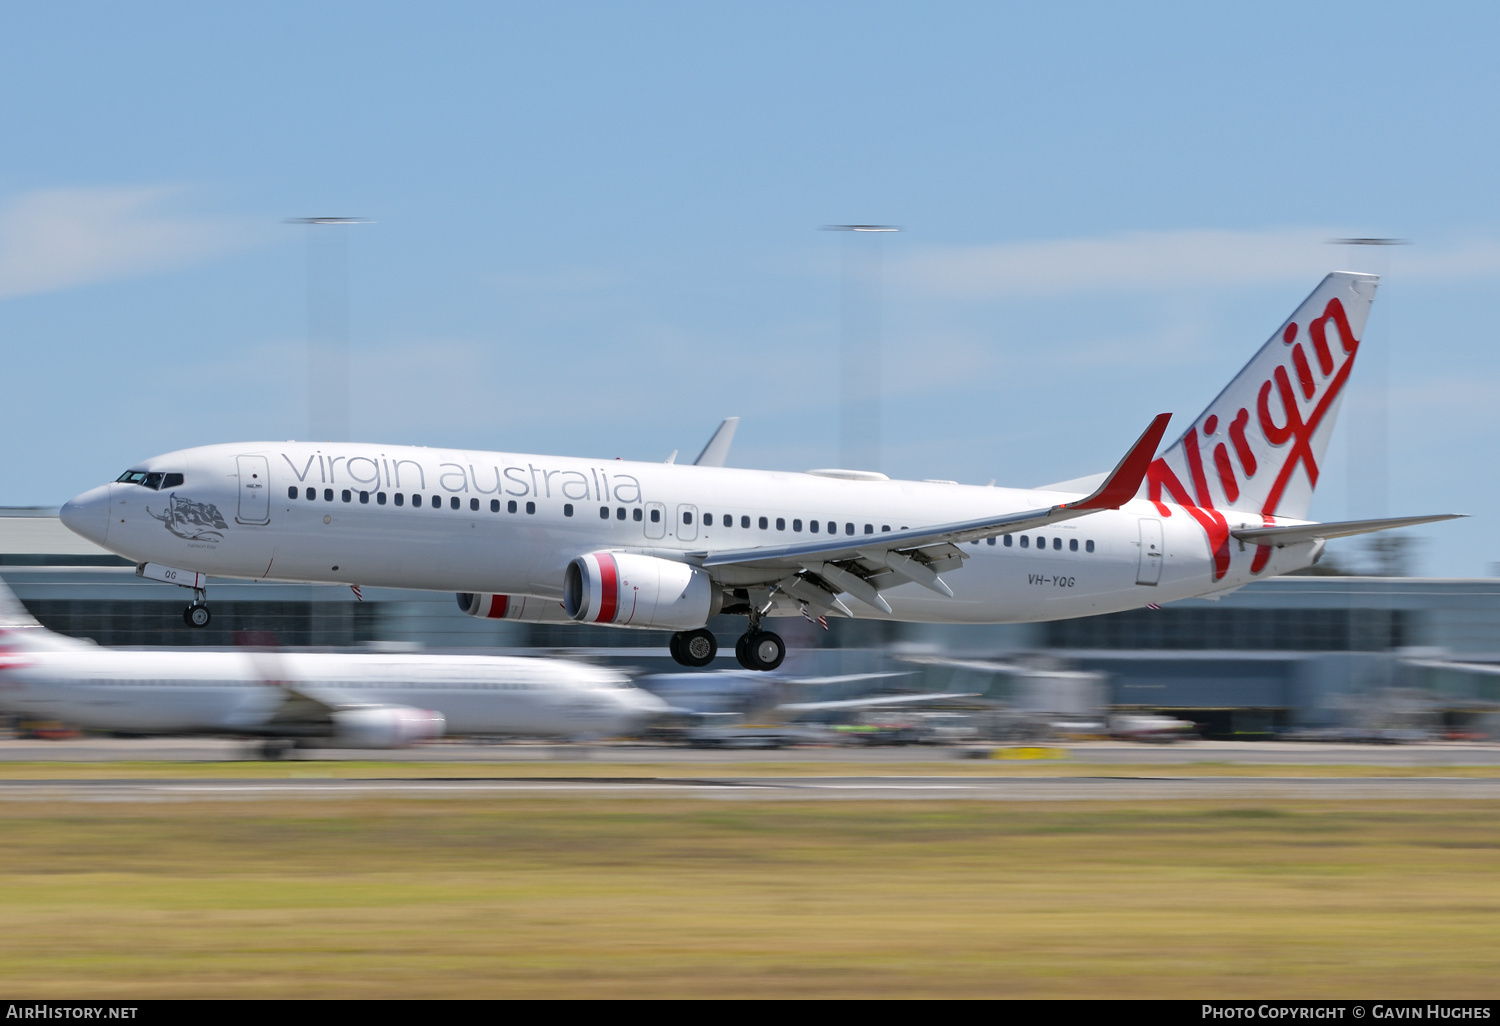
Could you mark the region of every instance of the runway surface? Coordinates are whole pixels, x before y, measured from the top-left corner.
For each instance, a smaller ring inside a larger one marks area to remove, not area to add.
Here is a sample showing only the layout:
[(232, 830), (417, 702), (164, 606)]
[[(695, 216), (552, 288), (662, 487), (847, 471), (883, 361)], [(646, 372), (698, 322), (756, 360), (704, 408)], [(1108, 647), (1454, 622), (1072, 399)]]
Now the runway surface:
[(141, 802), (330, 799), (385, 797), (416, 799), (492, 799), (573, 796), (595, 798), (685, 798), (727, 800), (913, 800), (1062, 801), (1367, 801), (1500, 800), (1500, 779), (1443, 777), (1257, 778), (1046, 777), (1023, 779), (932, 777), (806, 777), (640, 778), (416, 779), (404, 778), (245, 780), (239, 779), (166, 780), (97, 779), (9, 781), (0, 784), (0, 801)]

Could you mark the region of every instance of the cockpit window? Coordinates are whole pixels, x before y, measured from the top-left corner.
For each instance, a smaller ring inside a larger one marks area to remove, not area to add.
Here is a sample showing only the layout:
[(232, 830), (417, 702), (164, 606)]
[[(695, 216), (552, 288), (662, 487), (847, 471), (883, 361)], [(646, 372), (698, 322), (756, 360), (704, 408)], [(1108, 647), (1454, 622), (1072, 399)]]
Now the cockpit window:
[(137, 484), (154, 490), (179, 487), (184, 483), (184, 475), (180, 473), (169, 473), (132, 470), (124, 473), (117, 479), (117, 483), (124, 483)]

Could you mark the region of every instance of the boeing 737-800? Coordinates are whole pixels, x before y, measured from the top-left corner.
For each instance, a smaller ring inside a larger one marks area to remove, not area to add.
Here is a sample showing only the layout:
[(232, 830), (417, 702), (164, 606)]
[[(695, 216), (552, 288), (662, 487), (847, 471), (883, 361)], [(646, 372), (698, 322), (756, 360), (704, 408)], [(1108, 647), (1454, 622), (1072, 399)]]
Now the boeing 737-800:
[(576, 662), (517, 657), (268, 652), (255, 650), (113, 649), (58, 635), (40, 626), (0, 582), (0, 711), (116, 733), (235, 736), (264, 739), (266, 755), (274, 757), (291, 744), (333, 748), (395, 748), (444, 735), (602, 736), (633, 733), (670, 708), (617, 672)]
[(192, 625), (206, 624), (205, 575), (454, 591), (465, 614), (498, 619), (551, 620), (673, 631), (671, 653), (685, 666), (707, 665), (718, 647), (705, 622), (717, 612), (745, 615), (749, 624), (735, 654), (747, 669), (773, 669), (784, 658), (784, 643), (764, 626), (767, 617), (836, 615), (932, 622), (975, 623), (1039, 621), (1106, 613), (1229, 590), (1315, 563), (1327, 539), (1444, 519), (1438, 516), (1317, 524), (1305, 519), (1378, 282), (1373, 275), (1342, 272), (1328, 275), (1172, 446), (1156, 458), (1169, 415), (1159, 415), (1110, 474), (1034, 488), (969, 487), (950, 482), (891, 480), (879, 473), (841, 469), (792, 473), (724, 468), (722, 434), (692, 466), (359, 444), (243, 443), (188, 449), (152, 458), (65, 504), (61, 518), (77, 533), (137, 562), (141, 575), (192, 588), (196, 599), (183, 614)]

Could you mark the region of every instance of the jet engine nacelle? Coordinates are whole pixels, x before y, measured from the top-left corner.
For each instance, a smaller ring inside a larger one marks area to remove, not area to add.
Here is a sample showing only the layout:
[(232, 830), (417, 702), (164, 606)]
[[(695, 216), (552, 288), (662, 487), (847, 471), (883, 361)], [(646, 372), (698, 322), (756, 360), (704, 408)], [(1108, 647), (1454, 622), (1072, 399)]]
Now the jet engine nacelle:
[(682, 630), (700, 628), (715, 611), (720, 593), (704, 570), (669, 559), (629, 553), (600, 551), (573, 558), (565, 571), (563, 607), (571, 618), (580, 622), (632, 627)]
[(442, 736), (446, 723), (443, 713), (404, 706), (369, 706), (334, 710), (332, 715), (334, 733), (329, 743), (335, 747), (358, 748), (397, 748)]
[(485, 593), (457, 593), (456, 598), (460, 610), (470, 616), (478, 618), (530, 622), (545, 622), (568, 623), (571, 619), (555, 599), (546, 599), (534, 596), (493, 594)]

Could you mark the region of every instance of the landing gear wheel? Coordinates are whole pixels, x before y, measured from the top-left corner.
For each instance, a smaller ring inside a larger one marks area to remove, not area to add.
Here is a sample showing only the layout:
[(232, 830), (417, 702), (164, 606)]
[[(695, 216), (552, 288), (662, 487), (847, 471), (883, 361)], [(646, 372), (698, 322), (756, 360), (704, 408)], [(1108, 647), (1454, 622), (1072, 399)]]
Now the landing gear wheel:
[(784, 660), (786, 652), (784, 641), (776, 634), (766, 631), (748, 632), (739, 639), (736, 646), (736, 655), (741, 665), (749, 670), (768, 671), (778, 668)]
[(697, 668), (706, 666), (713, 661), (717, 654), (717, 641), (714, 635), (705, 628), (692, 631), (678, 632), (671, 636), (669, 648), (675, 661), (682, 665)]
[(194, 603), (184, 608), (183, 617), (184, 623), (191, 628), (204, 628), (211, 622), (211, 614), (209, 608), (204, 604)]
[(284, 758), (293, 746), (291, 742), (283, 739), (270, 739), (262, 743), (260, 751), (263, 759), (271, 761), (275, 761)]

